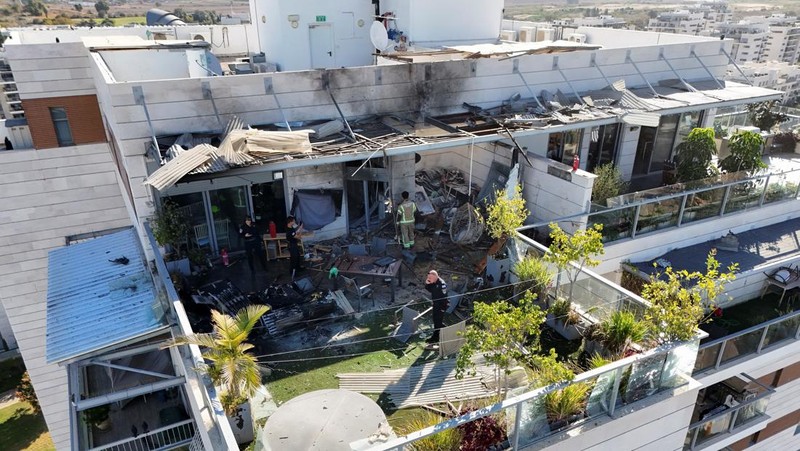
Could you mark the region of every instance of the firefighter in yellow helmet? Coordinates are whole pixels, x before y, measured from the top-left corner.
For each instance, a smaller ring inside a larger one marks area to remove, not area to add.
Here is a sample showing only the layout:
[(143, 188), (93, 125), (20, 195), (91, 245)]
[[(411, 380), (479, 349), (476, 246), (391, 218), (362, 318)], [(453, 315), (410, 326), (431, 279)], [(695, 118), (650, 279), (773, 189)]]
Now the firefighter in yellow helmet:
[(397, 223), (398, 223), (401, 235), (401, 241), (404, 248), (407, 249), (411, 248), (414, 244), (415, 214), (417, 211), (417, 207), (415, 203), (409, 199), (409, 193), (405, 190), (402, 194), (402, 201), (398, 207), (397, 214)]

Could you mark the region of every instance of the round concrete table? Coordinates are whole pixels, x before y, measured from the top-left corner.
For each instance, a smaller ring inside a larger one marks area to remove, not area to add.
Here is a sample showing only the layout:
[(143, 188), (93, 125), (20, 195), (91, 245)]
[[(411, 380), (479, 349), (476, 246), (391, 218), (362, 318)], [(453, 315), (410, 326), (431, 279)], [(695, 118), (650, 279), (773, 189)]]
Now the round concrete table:
[(378, 430), (380, 423), (386, 423), (386, 416), (378, 405), (371, 399), (361, 394), (347, 390), (335, 389), (327, 389), (307, 393), (294, 398), (279, 407), (277, 411), (268, 418), (260, 438), (261, 448), (274, 451), (300, 451), (313, 450), (328, 451), (343, 450), (350, 451), (350, 443), (359, 440), (367, 438)]

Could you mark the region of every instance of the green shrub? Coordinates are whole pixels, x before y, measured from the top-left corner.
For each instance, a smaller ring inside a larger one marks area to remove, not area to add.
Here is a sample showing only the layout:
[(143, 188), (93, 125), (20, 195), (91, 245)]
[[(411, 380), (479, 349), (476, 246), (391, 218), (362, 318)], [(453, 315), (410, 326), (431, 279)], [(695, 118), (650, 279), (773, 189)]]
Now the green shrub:
[[(439, 432), (431, 436), (415, 442), (408, 447), (416, 451), (454, 451), (459, 449), (461, 443), (462, 435), (460, 431), (453, 428)], [(446, 420), (438, 415), (427, 410), (420, 410), (401, 424), (394, 428), (399, 435), (406, 435), (417, 431), (440, 423)]]
[(557, 422), (566, 420), (570, 417), (579, 414), (583, 411), (589, 391), (589, 385), (582, 383), (575, 383), (564, 388), (545, 395), (545, 408), (548, 420), (551, 422)]
[(537, 297), (541, 301), (543, 301), (542, 297), (551, 283), (554, 276), (550, 271), (545, 261), (537, 257), (529, 256), (514, 264), (514, 272), (523, 283), (519, 284), (522, 290), (531, 290)]
[(604, 204), (607, 199), (617, 196), (626, 190), (628, 183), (624, 181), (620, 172), (615, 165), (609, 163), (597, 167), (593, 172), (597, 176), (594, 181), (592, 191), (592, 202), (600, 204)]
[(638, 321), (633, 313), (628, 311), (616, 311), (606, 320), (600, 325), (600, 331), (603, 343), (610, 352), (615, 355), (622, 354), (631, 343), (640, 342), (644, 337), (646, 333), (646, 327), (644, 323)]

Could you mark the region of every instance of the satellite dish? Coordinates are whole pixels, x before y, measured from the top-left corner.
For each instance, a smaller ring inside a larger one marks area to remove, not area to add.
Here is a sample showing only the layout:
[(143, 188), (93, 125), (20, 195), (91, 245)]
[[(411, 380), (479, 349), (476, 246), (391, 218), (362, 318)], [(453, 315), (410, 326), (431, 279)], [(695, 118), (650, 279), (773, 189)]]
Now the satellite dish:
[(389, 45), (389, 40), (387, 31), (383, 23), (379, 21), (374, 21), (370, 28), (370, 38), (372, 43), (377, 50), (382, 51), (386, 49)]

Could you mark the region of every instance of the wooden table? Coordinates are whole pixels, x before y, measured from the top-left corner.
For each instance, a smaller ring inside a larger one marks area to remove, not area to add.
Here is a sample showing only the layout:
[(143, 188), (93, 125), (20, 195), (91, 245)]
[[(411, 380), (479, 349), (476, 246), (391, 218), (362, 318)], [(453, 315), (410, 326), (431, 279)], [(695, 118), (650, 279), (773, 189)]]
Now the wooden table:
[[(285, 233), (277, 233), (274, 238), (267, 234), (263, 235), (264, 250), (266, 254), (267, 261), (274, 259), (288, 258), (290, 256), (288, 250), (288, 244)], [(296, 236), (299, 238), (298, 246), (299, 245), (301, 256), (304, 254), (304, 250), (303, 239), (313, 237), (314, 233), (312, 232), (304, 232)], [(274, 257), (270, 258), (269, 249), (269, 244), (272, 243), (275, 245), (275, 253)]]
[[(402, 261), (397, 259), (392, 263), (386, 266), (376, 266), (375, 262), (386, 257), (362, 256), (357, 256), (349, 255), (339, 257), (334, 260), (328, 268), (336, 267), (339, 273), (353, 275), (361, 275), (365, 276), (391, 278), (391, 302), (395, 301), (396, 284), (402, 285)], [(362, 268), (367, 266), (372, 266), (367, 271)]]

